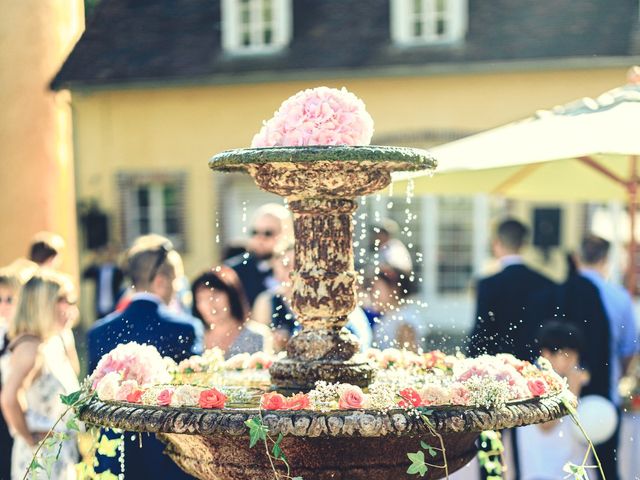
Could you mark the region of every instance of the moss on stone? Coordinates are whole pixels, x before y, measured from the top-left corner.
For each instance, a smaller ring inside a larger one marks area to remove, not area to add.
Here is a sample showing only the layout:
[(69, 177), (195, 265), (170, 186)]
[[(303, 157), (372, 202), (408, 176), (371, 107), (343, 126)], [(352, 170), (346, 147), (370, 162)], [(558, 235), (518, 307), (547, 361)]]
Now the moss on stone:
[(250, 165), (257, 165), (269, 163), (308, 163), (320, 161), (343, 162), (378, 162), (388, 164), (389, 170), (398, 171), (409, 171), (435, 169), (437, 165), (436, 159), (424, 150), (403, 147), (381, 146), (311, 146), (307, 147), (281, 147), (237, 149), (224, 151), (210, 159), (209, 165), (212, 170), (227, 171), (243, 170)]

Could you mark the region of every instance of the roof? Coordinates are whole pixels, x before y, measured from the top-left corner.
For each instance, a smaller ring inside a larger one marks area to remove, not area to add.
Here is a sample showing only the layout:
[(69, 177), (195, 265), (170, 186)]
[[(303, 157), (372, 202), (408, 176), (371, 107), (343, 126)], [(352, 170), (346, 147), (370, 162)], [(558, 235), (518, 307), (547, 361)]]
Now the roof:
[(293, 38), (289, 47), (281, 52), (269, 55), (234, 56), (223, 53), (221, 46), (220, 0), (102, 0), (88, 23), (86, 30), (52, 83), (52, 88), (122, 84), (149, 81), (172, 81), (261, 72), (319, 72), (334, 69), (358, 69), (388, 66), (417, 66), (489, 61), (602, 56), (623, 56), (632, 54), (634, 27), (638, 17), (638, 2), (611, 2), (604, 0), (469, 0), (469, 28), (463, 44), (444, 46), (396, 47), (390, 40), (389, 0), (293, 0)]

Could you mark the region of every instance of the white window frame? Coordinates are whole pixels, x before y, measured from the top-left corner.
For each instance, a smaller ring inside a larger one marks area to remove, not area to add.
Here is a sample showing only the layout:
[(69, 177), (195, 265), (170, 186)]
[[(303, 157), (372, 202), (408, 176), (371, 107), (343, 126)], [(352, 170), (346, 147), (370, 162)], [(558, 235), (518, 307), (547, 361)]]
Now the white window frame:
[[(240, 0), (223, 0), (221, 4), (222, 32), (222, 44), (225, 52), (235, 54), (265, 54), (277, 52), (287, 47), (291, 41), (293, 28), (292, 23), (292, 0), (248, 0), (250, 15), (250, 29), (251, 43), (243, 46), (240, 4)], [(261, 14), (264, 2), (272, 2), (272, 41), (268, 44), (264, 44), (263, 34)]]
[[(463, 41), (466, 34), (468, 23), (468, 0), (446, 0), (446, 27), (444, 35), (438, 35), (428, 31), (424, 32), (421, 36), (415, 36), (412, 31), (415, 14), (413, 10), (413, 0), (390, 0), (391, 16), (391, 36), (394, 43), (400, 46), (437, 45), (451, 44)], [(424, 11), (432, 11), (431, 16), (436, 14), (436, 0), (419, 0), (423, 3), (423, 20), (429, 18), (429, 14)]]
[(149, 228), (149, 233), (154, 233), (166, 236), (171, 240), (175, 248), (182, 250), (186, 249), (186, 225), (183, 218), (179, 226), (179, 232), (169, 234), (166, 230), (166, 219), (163, 192), (164, 187), (168, 185), (175, 185), (181, 191), (177, 207), (179, 211), (178, 215), (184, 215), (186, 208), (184, 195), (186, 184), (186, 175), (182, 173), (169, 174), (161, 173), (129, 173), (119, 172), (118, 177), (118, 187), (121, 200), (120, 222), (121, 228), (121, 237), (124, 244), (129, 245), (139, 236), (146, 233), (140, 230), (140, 218), (141, 214), (137, 196), (138, 189), (143, 186), (148, 187), (149, 197), (149, 210), (148, 214)]

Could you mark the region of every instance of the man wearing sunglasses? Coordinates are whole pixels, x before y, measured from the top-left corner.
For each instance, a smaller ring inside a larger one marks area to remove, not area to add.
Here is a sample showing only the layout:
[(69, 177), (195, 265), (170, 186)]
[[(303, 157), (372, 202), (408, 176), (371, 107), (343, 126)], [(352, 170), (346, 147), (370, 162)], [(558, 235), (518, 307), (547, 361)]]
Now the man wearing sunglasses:
[[(132, 281), (134, 293), (128, 306), (123, 312), (116, 312), (96, 322), (88, 332), (89, 370), (93, 371), (101, 357), (120, 344), (134, 341), (156, 347), (162, 356), (167, 356), (178, 362), (193, 355), (202, 353), (203, 336), (202, 324), (190, 316), (176, 313), (167, 307), (179, 286), (178, 280), (182, 275), (182, 261), (169, 240), (159, 235), (152, 234), (139, 237), (127, 253), (128, 273)], [(151, 478), (179, 480), (192, 478), (177, 467), (168, 456), (162, 454), (164, 447), (154, 436), (144, 437), (141, 449), (136, 435), (125, 434), (125, 470), (128, 478)], [(101, 458), (97, 471), (108, 469), (117, 474), (119, 466), (115, 459)]]
[(247, 244), (247, 253), (230, 258), (226, 263), (236, 271), (242, 283), (251, 307), (259, 294), (275, 284), (270, 262), (276, 247), (285, 235), (292, 236), (293, 229), (291, 215), (287, 208), (278, 204), (271, 203), (261, 206), (255, 213), (250, 231), (251, 235)]

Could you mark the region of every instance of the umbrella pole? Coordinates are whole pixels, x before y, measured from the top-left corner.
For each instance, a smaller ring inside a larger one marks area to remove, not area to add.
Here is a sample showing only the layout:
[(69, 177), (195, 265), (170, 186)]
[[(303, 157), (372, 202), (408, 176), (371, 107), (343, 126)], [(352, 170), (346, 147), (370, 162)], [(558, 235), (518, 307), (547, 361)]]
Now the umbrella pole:
[(628, 184), (628, 192), (630, 227), (629, 258), (629, 268), (628, 283), (627, 287), (630, 294), (633, 296), (637, 289), (636, 279), (637, 273), (637, 253), (636, 228), (636, 221), (638, 185), (638, 175), (637, 168), (638, 156), (632, 155), (630, 158), (630, 180)]

